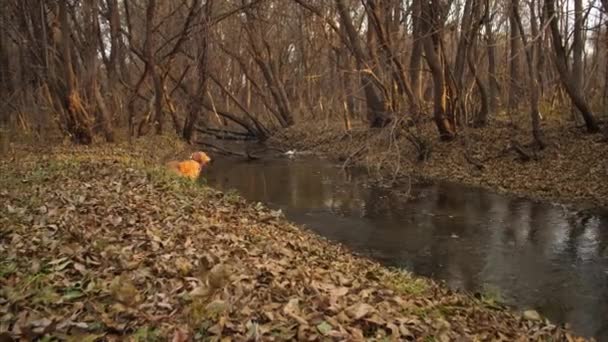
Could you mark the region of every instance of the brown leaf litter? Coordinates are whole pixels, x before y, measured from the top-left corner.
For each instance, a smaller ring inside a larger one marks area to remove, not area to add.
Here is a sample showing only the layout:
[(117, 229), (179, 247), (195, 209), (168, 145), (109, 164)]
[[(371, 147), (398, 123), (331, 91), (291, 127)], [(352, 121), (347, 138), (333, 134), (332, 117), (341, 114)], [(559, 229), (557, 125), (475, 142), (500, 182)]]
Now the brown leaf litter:
[(18, 161), (0, 161), (0, 287), (0, 337), (4, 340), (118, 341), (193, 340), (230, 341), (274, 341), (297, 340), (315, 341), (500, 340), (506, 341), (543, 340), (575, 340), (570, 333), (542, 319), (532, 320), (515, 313), (489, 306), (471, 297), (453, 292), (428, 280), (379, 266), (290, 223), (267, 209), (175, 177), (141, 159), (147, 152), (138, 148), (99, 146), (90, 148), (55, 148), (44, 152), (23, 150)]

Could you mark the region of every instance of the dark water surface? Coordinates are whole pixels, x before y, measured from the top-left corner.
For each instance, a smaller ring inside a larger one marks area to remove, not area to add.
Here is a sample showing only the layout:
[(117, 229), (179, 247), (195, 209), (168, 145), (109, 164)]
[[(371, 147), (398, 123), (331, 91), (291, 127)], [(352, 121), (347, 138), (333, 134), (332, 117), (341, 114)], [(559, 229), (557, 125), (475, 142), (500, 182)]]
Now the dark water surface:
[(450, 184), (420, 185), (411, 190), (416, 198), (407, 201), (390, 190), (370, 185), (365, 171), (343, 171), (340, 166), (321, 159), (274, 159), (252, 162), (219, 158), (205, 171), (208, 184), (222, 190), (236, 190), (247, 199), (261, 202), (273, 208), (280, 208), (290, 220), (305, 225), (319, 234), (339, 242), (386, 265), (402, 267), (417, 274), (445, 281), (450, 287), (475, 292), (499, 294), (501, 300), (521, 310), (535, 309), (556, 323), (569, 323), (577, 333), (608, 341), (608, 212), (589, 216), (577, 215), (564, 207), (496, 194), (480, 189)]

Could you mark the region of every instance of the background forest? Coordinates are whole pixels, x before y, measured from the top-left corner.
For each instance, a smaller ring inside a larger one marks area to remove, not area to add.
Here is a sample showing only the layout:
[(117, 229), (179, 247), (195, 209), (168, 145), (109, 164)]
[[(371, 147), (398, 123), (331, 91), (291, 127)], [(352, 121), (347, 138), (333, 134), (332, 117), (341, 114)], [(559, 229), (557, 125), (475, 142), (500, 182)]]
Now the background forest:
[[(515, 127), (529, 125), (534, 148), (544, 148), (543, 120), (564, 122), (592, 133), (600, 131), (608, 97), (608, 26), (606, 1), (517, 0), (333, 0), (187, 0), (183, 1), (123, 0), (55, 1), (50, 0), (2, 0), (0, 20), (0, 109), (3, 125), (43, 137), (60, 132), (77, 143), (89, 144), (96, 133), (113, 142), (117, 131), (125, 131), (131, 137), (172, 130), (191, 143), (197, 133), (231, 139), (266, 139), (279, 129), (305, 122), (342, 122), (346, 130), (361, 123), (374, 128), (397, 122), (416, 146), (429, 139), (452, 140), (464, 126), (482, 127), (498, 118)], [(435, 136), (424, 135), (418, 128), (428, 123), (435, 126)]]

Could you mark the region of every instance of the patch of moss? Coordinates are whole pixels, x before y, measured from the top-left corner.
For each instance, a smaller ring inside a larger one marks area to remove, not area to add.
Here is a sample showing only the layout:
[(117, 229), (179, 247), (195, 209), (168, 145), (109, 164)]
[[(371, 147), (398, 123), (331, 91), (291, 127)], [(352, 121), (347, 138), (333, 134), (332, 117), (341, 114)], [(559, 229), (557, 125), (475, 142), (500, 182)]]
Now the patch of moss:
[(223, 198), (226, 202), (234, 204), (235, 203), (237, 203), (241, 201), (241, 197), (238, 191), (234, 189), (231, 189), (223, 193)]
[(486, 284), (483, 287), (481, 295), (482, 299), (483, 302), (490, 305), (490, 306), (494, 306), (505, 302), (505, 301), (501, 293), (500, 289), (494, 286)]
[(9, 261), (4, 261), (0, 262), (0, 278), (5, 278), (17, 272), (17, 265), (15, 262)]

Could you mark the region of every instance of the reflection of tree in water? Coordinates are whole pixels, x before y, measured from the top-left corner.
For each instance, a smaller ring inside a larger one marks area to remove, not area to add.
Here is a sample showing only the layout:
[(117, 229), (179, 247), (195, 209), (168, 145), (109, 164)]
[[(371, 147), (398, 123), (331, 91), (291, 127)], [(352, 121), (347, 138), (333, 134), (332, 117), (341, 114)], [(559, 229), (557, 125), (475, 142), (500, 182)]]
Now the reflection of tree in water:
[(600, 255), (603, 258), (608, 259), (608, 213), (606, 213), (606, 216), (599, 217), (600, 223), (599, 221), (598, 235), (599, 245), (598, 247)]
[(601, 237), (597, 226), (575, 227), (571, 225), (560, 210), (549, 205), (522, 200), (511, 200), (503, 209), (494, 210), (497, 217), (494, 221), (503, 222), (492, 235), (491, 244), (502, 244), (502, 248), (491, 248), (486, 271), (484, 275), (485, 281), (496, 284), (507, 294), (514, 295), (518, 303), (525, 303), (525, 308), (537, 308), (544, 314), (559, 322), (569, 321), (579, 328), (592, 332), (607, 324), (599, 317), (605, 317), (608, 313), (608, 291), (606, 279), (606, 263), (593, 247), (605, 241), (606, 233)]
[(564, 250), (567, 242), (568, 223), (563, 216), (561, 211), (554, 207), (539, 203), (534, 203), (531, 209), (530, 218), (532, 231), (530, 234), (530, 242), (541, 252), (545, 258), (553, 258)]
[(599, 331), (606, 329), (607, 321), (597, 321), (598, 317), (608, 317), (608, 264), (605, 257), (601, 256), (601, 246), (605, 243), (606, 233), (601, 220), (595, 217), (583, 222), (578, 222), (570, 226), (570, 231), (568, 235), (567, 247), (564, 254), (572, 266), (572, 285), (567, 289), (574, 289), (578, 295), (573, 296), (565, 291), (564, 297), (571, 298), (573, 309), (568, 320), (578, 325), (588, 325), (590, 330)]
[(399, 202), (395, 200), (393, 196), (385, 189), (379, 187), (373, 186), (370, 189), (368, 198), (366, 202), (367, 213), (367, 217), (381, 217), (387, 220), (393, 219), (393, 213), (399, 211)]

